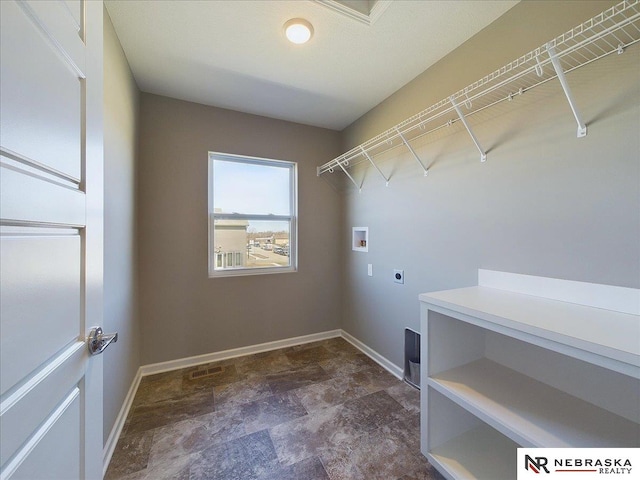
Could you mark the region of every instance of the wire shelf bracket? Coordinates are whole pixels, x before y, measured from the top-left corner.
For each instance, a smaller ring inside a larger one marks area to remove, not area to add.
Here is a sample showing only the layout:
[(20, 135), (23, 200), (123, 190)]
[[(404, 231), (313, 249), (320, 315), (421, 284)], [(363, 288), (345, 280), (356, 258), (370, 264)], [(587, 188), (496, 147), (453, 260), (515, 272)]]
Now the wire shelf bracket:
[(344, 161), (346, 162), (338, 162), (338, 165), (356, 187), (357, 188), (359, 193), (361, 193), (362, 189), (362, 184), (358, 185), (358, 184), (352, 176), (346, 169), (347, 168), (344, 167), (349, 165), (348, 161)]
[[(478, 140), (466, 119), (464, 114), (459, 106), (455, 101), (454, 97), (451, 95), (450, 100), (452, 105), (463, 124), (480, 153), (480, 158), (481, 162), (485, 162), (487, 157), (486, 152), (482, 148)], [(471, 108), (471, 102), (467, 99), (468, 108)]]
[(459, 122), (462, 122), (480, 153), (482, 162), (486, 161), (486, 154), (472, 130), (468, 121), (469, 117), (527, 92), (548, 82), (558, 79), (578, 125), (577, 136), (582, 137), (587, 134), (587, 127), (579, 112), (567, 80), (566, 75), (583, 66), (588, 65), (614, 53), (621, 54), (630, 46), (640, 42), (640, 0), (624, 0), (590, 19), (467, 86), (317, 168), (317, 176), (341, 169), (360, 192), (364, 183), (358, 184), (348, 170), (364, 162), (371, 163), (388, 185), (390, 177), (386, 177), (376, 162), (376, 157), (402, 146), (406, 147), (427, 176), (429, 170), (411, 145), (416, 140)]
[(397, 133), (398, 135), (409, 150), (415, 159), (422, 168), (424, 173), (424, 177), (428, 175), (428, 169), (421, 160), (415, 151), (409, 143), (406, 138), (399, 129), (396, 128)]
[(557, 77), (561, 84), (563, 90), (578, 125), (577, 135), (578, 139), (587, 135), (587, 127), (582, 118), (578, 109), (567, 80), (564, 71), (554, 47), (550, 42), (547, 46), (547, 49), (551, 62), (556, 73)]
[(387, 178), (381, 170), (376, 164), (365, 149), (362, 146), (362, 153), (369, 161), (383, 178), (386, 181), (385, 186), (389, 185), (390, 178)]

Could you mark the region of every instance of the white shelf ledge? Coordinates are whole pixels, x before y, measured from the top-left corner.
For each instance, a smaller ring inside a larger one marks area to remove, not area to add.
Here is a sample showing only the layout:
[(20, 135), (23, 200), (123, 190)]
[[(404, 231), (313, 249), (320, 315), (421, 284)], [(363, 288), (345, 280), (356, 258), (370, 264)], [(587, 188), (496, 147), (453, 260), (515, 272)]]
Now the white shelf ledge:
[(447, 371), (428, 379), (429, 385), (515, 442), (525, 447), (563, 448), (568, 447), (582, 448), (593, 447), (609, 448), (622, 447), (637, 447), (640, 443), (640, 425), (487, 359), (483, 359)]
[(421, 294), (419, 300), (430, 305), (433, 310), (462, 319), (470, 323), (501, 333), (508, 329), (510, 335), (549, 349), (638, 378), (640, 374), (640, 316), (575, 304), (539, 297), (479, 286), (445, 291)]
[(571, 303), (640, 316), (640, 290), (632, 288), (544, 277), (488, 270), (484, 269), (478, 269), (478, 286), (486, 287)]
[(482, 425), (456, 437), (433, 450), (427, 456), (428, 460), (450, 479), (474, 479), (513, 480), (516, 469), (516, 454), (518, 445), (486, 425)]

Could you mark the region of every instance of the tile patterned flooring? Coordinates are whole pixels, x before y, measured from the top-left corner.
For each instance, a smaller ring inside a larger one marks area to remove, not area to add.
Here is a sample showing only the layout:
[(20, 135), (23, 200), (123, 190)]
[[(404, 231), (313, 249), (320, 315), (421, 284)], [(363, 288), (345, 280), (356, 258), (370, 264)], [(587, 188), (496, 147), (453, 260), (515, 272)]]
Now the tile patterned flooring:
[[(391, 375), (341, 337), (326, 340), (145, 377), (141, 382), (109, 466), (106, 479), (276, 480), (438, 480), (442, 478), (419, 452), (419, 392)], [(220, 366), (218, 373), (191, 380), (192, 372)]]

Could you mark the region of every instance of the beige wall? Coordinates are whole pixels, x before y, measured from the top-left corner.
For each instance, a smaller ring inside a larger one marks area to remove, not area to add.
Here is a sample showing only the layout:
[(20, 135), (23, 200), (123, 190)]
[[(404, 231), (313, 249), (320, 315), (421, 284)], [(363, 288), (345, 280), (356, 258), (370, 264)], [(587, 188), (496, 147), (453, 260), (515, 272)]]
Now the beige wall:
[(136, 153), (139, 92), (106, 9), (104, 15), (104, 170), (105, 177), (104, 197), (104, 329), (108, 332), (119, 332), (119, 340), (104, 352), (104, 441), (108, 437), (141, 361), (140, 350), (139, 320), (137, 310), (136, 267), (136, 229), (135, 225)]
[[(415, 150), (431, 168), (427, 178), (405, 148), (397, 148), (380, 161), (379, 167), (392, 177), (388, 188), (372, 167), (358, 166), (352, 174), (365, 183), (360, 194), (347, 182), (344, 211), (345, 248), (343, 328), (399, 366), (403, 365), (403, 328), (419, 329), (419, 293), (475, 285), (479, 268), (640, 288), (640, 85), (640, 45), (634, 45), (622, 55), (615, 54), (571, 73), (567, 77), (589, 130), (587, 137), (576, 139), (577, 126), (557, 80), (470, 118), (474, 131), (489, 155), (486, 163), (479, 162), (479, 154), (461, 123), (413, 143)], [(491, 72), (610, 6), (615, 2), (538, 2), (524, 1), (355, 123), (345, 133), (345, 146), (354, 146)], [(349, 252), (347, 233), (352, 226), (369, 226), (369, 253)], [(405, 269), (405, 285), (393, 284), (392, 269)], [(367, 277), (367, 263), (373, 264), (374, 277)]]
[[(316, 177), (316, 167), (339, 153), (340, 136), (338, 132), (275, 120), (143, 93), (141, 99), (139, 206), (138, 212), (139, 240), (140, 307), (144, 330), (142, 353), (142, 364), (170, 360), (335, 329), (340, 327), (341, 284), (341, 263), (336, 241), (341, 235), (340, 212), (341, 198), (328, 184)], [(245, 155), (298, 162), (299, 196), (299, 270), (295, 273), (209, 279), (207, 271), (207, 189), (208, 151)]]
[(598, 1), (590, 0), (523, 0), (480, 32), (376, 106), (343, 131), (343, 147), (345, 151), (382, 132), (411, 116), (443, 99), (555, 37), (619, 2), (615, 0)]

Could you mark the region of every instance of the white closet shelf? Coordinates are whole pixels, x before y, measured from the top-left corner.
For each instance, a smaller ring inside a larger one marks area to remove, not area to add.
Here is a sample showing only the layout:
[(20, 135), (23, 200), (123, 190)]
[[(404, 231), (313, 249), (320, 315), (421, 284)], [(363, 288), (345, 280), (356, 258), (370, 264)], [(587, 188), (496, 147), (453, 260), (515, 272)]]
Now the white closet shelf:
[(426, 175), (429, 169), (411, 147), (411, 141), (462, 121), (479, 151), (481, 160), (486, 160), (486, 154), (465, 118), (502, 102), (507, 101), (551, 80), (559, 78), (578, 124), (578, 137), (586, 135), (586, 125), (582, 121), (565, 78), (565, 74), (613, 53), (622, 54), (626, 48), (640, 40), (640, 0), (625, 0), (578, 26), (517, 59), (457, 92), (317, 168), (317, 175), (342, 170), (358, 188), (362, 188), (347, 169), (368, 160), (388, 184), (390, 179), (375, 164), (375, 157), (401, 145), (407, 147)]
[(453, 312), (464, 315), (468, 322), (503, 334), (507, 328), (513, 336), (561, 353), (628, 375), (637, 377), (640, 370), (640, 322), (638, 316), (614, 311), (496, 289), (478, 286), (445, 291), (421, 294), (420, 301), (430, 304), (431, 309), (446, 314)]
[(516, 457), (514, 453), (518, 447), (518, 445), (486, 425), (481, 425), (464, 433), (433, 449), (427, 456), (429, 461), (452, 478), (470, 478), (500, 480), (513, 480), (513, 473), (516, 467)]
[(487, 359), (481, 359), (430, 377), (427, 384), (435, 389), (503, 434), (524, 447), (578, 448), (599, 447), (603, 448), (634, 447), (640, 443), (640, 429), (638, 424), (547, 385)]

